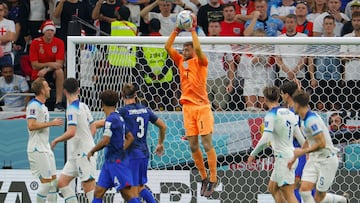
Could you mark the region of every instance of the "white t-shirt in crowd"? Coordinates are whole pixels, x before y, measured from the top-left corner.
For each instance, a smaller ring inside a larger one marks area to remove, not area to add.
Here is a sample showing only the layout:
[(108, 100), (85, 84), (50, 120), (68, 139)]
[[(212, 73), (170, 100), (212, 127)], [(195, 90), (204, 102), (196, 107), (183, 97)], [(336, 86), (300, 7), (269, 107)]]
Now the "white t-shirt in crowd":
[[(313, 32), (316, 32), (323, 33), (323, 21), (326, 16), (331, 15), (327, 12), (325, 12), (316, 17), (313, 23)], [(336, 21), (335, 22), (336, 26), (334, 30), (334, 32), (336, 35), (337, 36), (341, 36), (341, 31), (343, 27), (344, 24), (340, 22)], [(348, 21), (350, 20), (344, 13), (340, 13), (340, 14), (344, 20)]]

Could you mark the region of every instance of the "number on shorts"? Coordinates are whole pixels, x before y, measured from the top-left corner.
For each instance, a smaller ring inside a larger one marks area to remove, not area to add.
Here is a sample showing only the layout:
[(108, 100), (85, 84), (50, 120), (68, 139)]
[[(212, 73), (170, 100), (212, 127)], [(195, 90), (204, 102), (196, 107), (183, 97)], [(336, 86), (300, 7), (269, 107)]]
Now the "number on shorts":
[(137, 134), (138, 139), (139, 138), (142, 138), (143, 137), (145, 133), (144, 126), (144, 118), (142, 117), (138, 117), (136, 118), (136, 122), (138, 122), (139, 126), (139, 130)]
[(319, 179), (319, 183), (320, 185), (324, 185), (324, 177), (320, 177)]

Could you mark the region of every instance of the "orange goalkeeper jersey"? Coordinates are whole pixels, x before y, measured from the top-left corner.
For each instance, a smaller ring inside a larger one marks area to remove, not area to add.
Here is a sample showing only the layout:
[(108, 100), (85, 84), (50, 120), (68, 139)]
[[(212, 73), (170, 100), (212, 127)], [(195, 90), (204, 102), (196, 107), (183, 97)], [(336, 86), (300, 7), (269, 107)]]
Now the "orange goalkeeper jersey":
[(180, 76), (180, 86), (182, 92), (180, 100), (180, 105), (189, 102), (198, 105), (202, 105), (209, 104), (209, 102), (206, 85), (207, 81), (207, 73), (208, 69), (207, 67), (208, 63), (208, 59), (204, 56), (204, 61), (200, 61), (197, 56), (196, 56), (189, 60), (185, 61), (182, 55), (178, 53), (174, 48), (169, 54), (174, 61), (179, 70)]

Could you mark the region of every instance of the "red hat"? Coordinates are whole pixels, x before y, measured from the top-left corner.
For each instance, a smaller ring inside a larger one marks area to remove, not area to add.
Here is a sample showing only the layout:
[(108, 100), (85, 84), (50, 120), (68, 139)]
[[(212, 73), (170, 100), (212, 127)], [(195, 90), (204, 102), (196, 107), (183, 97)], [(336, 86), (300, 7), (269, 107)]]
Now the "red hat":
[(43, 33), (48, 30), (54, 30), (52, 31), (56, 32), (56, 28), (54, 22), (51, 20), (47, 20), (42, 24), (41, 29), (42, 33)]

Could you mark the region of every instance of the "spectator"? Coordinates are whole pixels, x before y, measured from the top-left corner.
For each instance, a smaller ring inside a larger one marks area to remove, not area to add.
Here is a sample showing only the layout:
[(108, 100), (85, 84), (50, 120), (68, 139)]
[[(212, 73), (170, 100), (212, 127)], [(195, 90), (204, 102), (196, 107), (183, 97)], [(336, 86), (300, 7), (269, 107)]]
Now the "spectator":
[[(213, 44), (215, 45), (210, 45), (205, 48), (205, 53), (209, 59), (208, 67), (207, 88), (209, 99), (214, 110), (226, 110), (230, 99), (229, 93), (231, 93), (233, 88), (235, 70), (235, 66), (233, 57), (232, 53), (232, 49), (230, 45), (217, 45)], [(208, 30), (209, 32), (209, 36), (220, 36), (221, 31), (221, 27), (219, 22), (215, 21), (214, 22), (210, 21)], [(233, 4), (229, 4), (231, 8), (232, 8)]]
[[(279, 87), (285, 80), (292, 80), (296, 78), (300, 79), (304, 90), (307, 86), (307, 81), (305, 78), (304, 61), (305, 45), (289, 45), (285, 46), (281, 45), (277, 45), (275, 48), (275, 52), (277, 55), (275, 58), (277, 64), (279, 68), (279, 81), (276, 82)], [(307, 35), (302, 33), (297, 32), (296, 29), (297, 23), (295, 14), (288, 14), (285, 21), (286, 32), (278, 37), (307, 37)]]
[(236, 16), (236, 20), (242, 22), (240, 23), (244, 23), (248, 20), (251, 20), (252, 17), (251, 14), (255, 9), (254, 1), (252, 0), (239, 0), (231, 2), (235, 5), (235, 10), (237, 15)]
[(327, 4), (326, 0), (313, 0), (311, 4), (311, 7), (310, 12), (307, 16), (307, 20), (311, 22), (314, 22), (315, 18), (319, 16), (321, 14), (325, 12), (326, 12), (327, 8)]
[(204, 30), (206, 37), (209, 33), (208, 32), (208, 25), (210, 21), (221, 21), (224, 19), (223, 14), (223, 7), (220, 3), (220, 0), (209, 0), (207, 4), (200, 7), (197, 16), (197, 24)]
[(339, 131), (343, 131), (347, 129), (343, 118), (341, 114), (340, 116), (340, 113), (332, 113), (329, 118), (329, 125), (330, 131), (331, 133), (335, 133)]
[(335, 32), (336, 36), (340, 36), (343, 25), (348, 21), (349, 21), (349, 19), (344, 13), (340, 12), (341, 2), (340, 0), (328, 0), (327, 4), (328, 10), (328, 11), (321, 14), (314, 20), (314, 26), (313, 30), (315, 38), (316, 37), (320, 37), (323, 32), (323, 25), (322, 27), (323, 21), (325, 16), (329, 15), (333, 15), (336, 21), (336, 25)]
[[(28, 93), (29, 91), (29, 87), (27, 82), (24, 77), (14, 74), (14, 70), (12, 65), (10, 64), (5, 64), (1, 66), (0, 88), (0, 96), (3, 96), (8, 93)], [(29, 100), (29, 96), (24, 96), (19, 95), (15, 96), (6, 96), (4, 99), (4, 103), (5, 105), (1, 108), (5, 111), (25, 111), (26, 104)]]
[[(351, 16), (348, 18), (352, 18), (352, 14), (355, 12), (359, 12), (360, 10), (360, 2), (359, 0), (355, 0), (349, 3), (350, 6)], [(346, 22), (343, 27), (341, 31), (341, 36), (345, 36), (344, 35), (352, 32), (353, 30), (352, 23), (351, 19), (350, 21)]]
[(13, 21), (11, 20), (6, 19), (4, 15), (4, 4), (0, 2), (0, 28), (1, 26), (0, 33), (0, 40), (3, 53), (1, 57), (0, 58), (0, 66), (4, 65), (5, 64), (9, 64), (13, 65), (12, 50), (12, 43), (16, 38), (15, 25)]
[[(309, 66), (310, 80), (311, 87), (314, 88), (315, 94), (312, 94), (311, 97), (312, 102), (316, 105), (316, 110), (335, 110), (341, 108), (337, 102), (341, 91), (340, 87), (344, 85), (341, 84), (342, 80), (342, 67), (341, 62), (339, 58), (334, 56), (318, 56), (313, 58), (312, 58)], [(335, 37), (334, 28), (335, 30), (335, 17), (329, 15), (324, 18), (323, 27), (324, 33), (323, 31), (322, 37)], [(331, 51), (339, 50), (339, 46), (318, 46), (316, 49), (319, 51), (327, 50), (331, 49)]]
[[(296, 30), (297, 32), (306, 34), (308, 36), (313, 36), (313, 23), (308, 21), (306, 18), (308, 11), (307, 2), (302, 0), (303, 1), (298, 1), (295, 10), (297, 23)], [(282, 33), (286, 33), (286, 29), (285, 26)]]
[[(177, 13), (173, 13), (171, 12), (173, 3), (168, 1), (162, 0), (155, 0), (155, 1), (141, 10), (140, 14), (146, 23), (148, 23), (151, 19), (155, 18), (159, 19), (161, 23), (161, 27), (160, 32), (162, 36), (166, 36), (170, 35), (170, 34), (175, 27), (175, 25)], [(180, 5), (184, 8), (186, 8), (186, 5), (180, 0), (178, 0), (174, 2), (178, 5)], [(160, 12), (161, 13), (150, 12), (157, 6), (159, 6)]]
[[(340, 52), (349, 57), (344, 57), (345, 67), (344, 65), (346, 88), (344, 89), (344, 93), (347, 97), (345, 107), (346, 110), (350, 109), (355, 110), (360, 109), (360, 97), (359, 99), (360, 91), (360, 79), (359, 81), (360, 75), (359, 69), (360, 61), (358, 57), (359, 51), (359, 47), (356, 45), (341, 45)], [(353, 28), (353, 32), (348, 34), (344, 35), (344, 37), (360, 37), (360, 12), (354, 12), (352, 16), (352, 20), (351, 20)]]
[(93, 20), (97, 20), (97, 18), (100, 22), (100, 27), (101, 31), (102, 31), (109, 34), (110, 36), (111, 28), (111, 23), (115, 21), (116, 19), (116, 15), (115, 10), (116, 12), (116, 7), (120, 7), (122, 3), (118, 0), (106, 0), (108, 1), (102, 0), (98, 0), (100, 1), (97, 1), (96, 5), (92, 12), (92, 18)]
[[(39, 77), (44, 77), (51, 86), (55, 85), (56, 93), (56, 98), (54, 108), (55, 111), (64, 111), (64, 108), (62, 104), (62, 98), (64, 77), (64, 73), (63, 69), (64, 63), (64, 42), (60, 39), (54, 36), (56, 31), (55, 25), (52, 20), (48, 20), (43, 23), (41, 28), (43, 36), (34, 39), (30, 46), (30, 51), (29, 56), (31, 63), (33, 69), (31, 79), (32, 81)], [(47, 104), (51, 107), (53, 104)]]
[(149, 32), (150, 30), (149, 36), (162, 36), (160, 32), (161, 24), (161, 23), (158, 19), (154, 18), (150, 20), (149, 25)]
[(139, 28), (140, 26), (141, 19), (140, 15), (141, 7), (142, 6), (146, 4), (146, 5), (151, 1), (149, 0), (122, 0), (124, 6), (128, 7), (130, 11), (130, 14), (129, 21), (133, 23)]
[(285, 21), (286, 16), (289, 14), (295, 14), (295, 4), (294, 0), (282, 0), (282, 1), (281, 5), (277, 7), (273, 5), (270, 9), (270, 16), (275, 18), (279, 18), (280, 20)]
[[(88, 1), (89, 0), (70, 0), (72, 1), (64, 0), (59, 0), (59, 1), (56, 5), (53, 15), (55, 18), (60, 18), (60, 22), (61, 26), (57, 33), (57, 36), (61, 39), (62, 39), (66, 47), (67, 42), (68, 28), (68, 23), (72, 20), (72, 16), (76, 16), (89, 23), (92, 24), (91, 13), (92, 15), (92, 10)], [(86, 27), (84, 27), (85, 31), (88, 35), (92, 35), (90, 34), (95, 32), (94, 31)]]
[(236, 12), (235, 9), (235, 5), (231, 3), (223, 5), (223, 13), (224, 19), (221, 23), (221, 29), (220, 36), (242, 36), (244, 31), (244, 26), (242, 23), (238, 22), (235, 21)]
[(268, 5), (266, 0), (255, 0), (255, 10), (252, 14), (252, 20), (248, 20), (245, 25), (244, 37), (245, 36), (250, 36), (253, 34), (254, 30), (259, 29), (259, 28), (265, 30), (267, 36), (276, 36), (282, 31), (283, 27), (283, 22), (280, 20), (275, 18), (269, 17), (267, 13)]
[(49, 4), (47, 3), (50, 1), (40, 0), (26, 0), (25, 2), (27, 7), (28, 7), (30, 12), (28, 17), (27, 26), (30, 35), (32, 39), (34, 39), (38, 37), (40, 37), (41, 33), (39, 31), (41, 26), (44, 21), (50, 17), (48, 12), (49, 8)]

